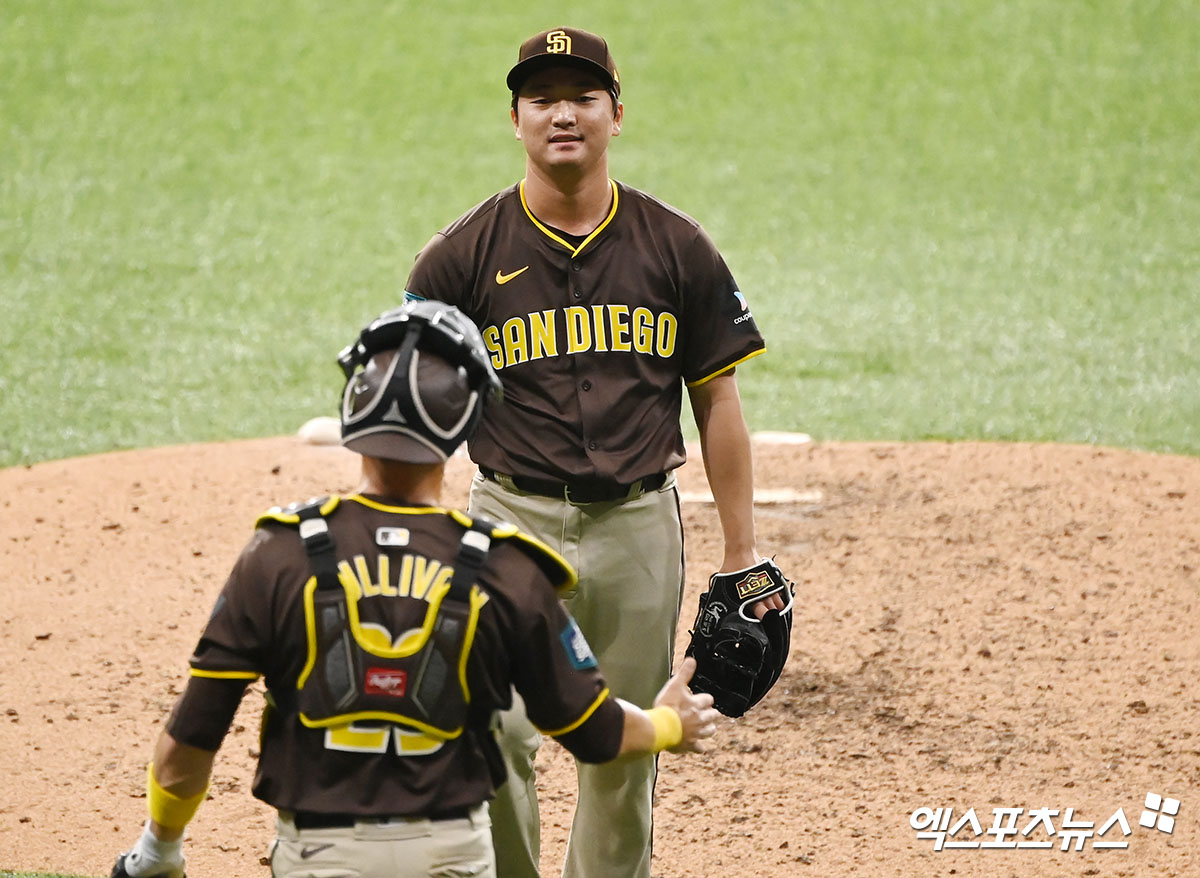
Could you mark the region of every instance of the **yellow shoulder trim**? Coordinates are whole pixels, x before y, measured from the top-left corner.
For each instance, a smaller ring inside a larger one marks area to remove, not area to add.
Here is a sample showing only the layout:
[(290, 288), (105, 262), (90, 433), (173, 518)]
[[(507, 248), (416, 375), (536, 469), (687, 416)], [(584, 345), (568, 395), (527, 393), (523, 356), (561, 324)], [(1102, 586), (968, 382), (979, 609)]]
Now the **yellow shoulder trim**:
[(578, 575), (569, 562), (558, 553), (536, 537), (518, 530), (513, 536), (518, 540), (520, 545), (541, 564), (548, 574), (555, 589), (561, 591), (575, 587), (578, 583)]
[[(489, 535), (492, 539), (505, 539), (517, 535), (519, 532), (516, 526), (506, 522), (501, 522), (494, 527)], [(469, 529), (474, 524), (474, 519), (467, 514), (459, 510), (453, 509), (447, 511), (451, 518), (464, 527)]]
[(698, 380), (686, 383), (686, 387), (694, 387), (699, 386), (723, 374), (754, 357), (758, 356), (766, 351), (765, 346), (748, 354), (735, 362), (723, 367), (719, 370)]
[(532, 223), (544, 234), (570, 251), (572, 256), (577, 256), (611, 223), (618, 209), (619, 191), (616, 182), (610, 179), (610, 184), (612, 195), (612, 203), (610, 211), (602, 223), (594, 229), (577, 248), (557, 234), (538, 220), (529, 208), (525, 194), (525, 180), (520, 181), (519, 189), (521, 202), (526, 214)]
[(259, 678), (261, 674), (251, 671), (217, 671), (194, 668), (190, 668), (190, 676), (194, 677), (212, 679), (232, 679), (253, 681)]
[(392, 513), (417, 514), (446, 514), (448, 510), (441, 507), (405, 507), (389, 505), (375, 501), (358, 494), (346, 496), (345, 499), (376, 510)]
[[(283, 524), (294, 525), (298, 524), (300, 520), (298, 514), (294, 512), (287, 512), (283, 507), (275, 506), (260, 515), (255, 522), (256, 528), (266, 521), (276, 521)], [(339, 496), (332, 496), (321, 505), (320, 512), (322, 516), (328, 515), (336, 508), (340, 501)]]
[[(489, 536), (493, 539), (515, 539), (519, 547), (542, 567), (556, 590), (561, 591), (575, 586), (578, 582), (577, 573), (566, 559), (537, 537), (519, 530), (515, 525), (505, 522), (497, 525)], [(449, 515), (462, 526), (470, 528), (474, 518), (458, 510), (449, 510)]]
[(542, 733), (552, 737), (559, 737), (575, 730), (589, 719), (604, 701), (607, 700), (610, 694), (610, 690), (606, 687), (584, 713), (573, 723), (567, 726), (557, 730), (549, 730), (539, 729)]

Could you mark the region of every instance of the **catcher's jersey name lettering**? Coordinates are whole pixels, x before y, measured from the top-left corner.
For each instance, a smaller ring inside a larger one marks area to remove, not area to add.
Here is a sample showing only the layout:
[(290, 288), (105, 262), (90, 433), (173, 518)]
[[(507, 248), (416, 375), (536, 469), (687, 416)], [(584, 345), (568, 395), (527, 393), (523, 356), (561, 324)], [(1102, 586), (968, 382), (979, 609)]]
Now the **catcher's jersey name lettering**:
[(453, 567), (419, 555), (407, 554), (402, 557), (398, 569), (393, 573), (391, 558), (381, 553), (376, 560), (376, 570), (372, 572), (365, 556), (357, 555), (350, 561), (341, 561), (338, 566), (339, 578), (356, 598), (379, 596), (390, 597), (407, 597), (429, 601), (444, 587), (448, 587), (454, 572)]
[(482, 334), (494, 367), (498, 370), (527, 361), (588, 352), (629, 352), (668, 359), (674, 354), (678, 335), (678, 318), (669, 312), (655, 313), (644, 307), (631, 308), (623, 303), (549, 309), (512, 317), (501, 325), (491, 324), (485, 327)]

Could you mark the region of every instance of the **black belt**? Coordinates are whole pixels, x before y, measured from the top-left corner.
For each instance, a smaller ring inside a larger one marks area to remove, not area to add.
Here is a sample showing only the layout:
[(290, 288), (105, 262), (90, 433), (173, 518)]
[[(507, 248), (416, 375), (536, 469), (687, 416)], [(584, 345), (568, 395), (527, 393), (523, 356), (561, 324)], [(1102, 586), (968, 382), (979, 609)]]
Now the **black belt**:
[(439, 811), (424, 815), (391, 816), (379, 815), (358, 815), (342, 813), (295, 812), (292, 817), (292, 822), (297, 830), (353, 827), (358, 822), (379, 823), (398, 822), (425, 819), (439, 821), (469, 818), (474, 806), (463, 807)]
[(581, 504), (634, 499), (642, 493), (659, 489), (666, 483), (668, 476), (666, 472), (650, 475), (629, 484), (594, 479), (566, 482), (519, 475), (502, 476), (488, 467), (480, 466), (480, 472), (487, 479), (503, 486), (507, 481), (523, 492), (559, 499), (565, 499), (573, 503)]

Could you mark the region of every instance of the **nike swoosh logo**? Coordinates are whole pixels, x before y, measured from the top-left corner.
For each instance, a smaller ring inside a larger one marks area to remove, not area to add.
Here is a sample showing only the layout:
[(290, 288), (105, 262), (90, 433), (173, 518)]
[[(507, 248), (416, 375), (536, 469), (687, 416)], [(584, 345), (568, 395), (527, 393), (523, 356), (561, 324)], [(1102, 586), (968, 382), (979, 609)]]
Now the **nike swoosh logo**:
[(334, 846), (335, 845), (331, 843), (320, 845), (304, 846), (300, 852), (301, 859), (307, 859)]
[(505, 274), (498, 270), (495, 279), (497, 284), (502, 285), (507, 283), (528, 270), (529, 266), (528, 265), (509, 274)]

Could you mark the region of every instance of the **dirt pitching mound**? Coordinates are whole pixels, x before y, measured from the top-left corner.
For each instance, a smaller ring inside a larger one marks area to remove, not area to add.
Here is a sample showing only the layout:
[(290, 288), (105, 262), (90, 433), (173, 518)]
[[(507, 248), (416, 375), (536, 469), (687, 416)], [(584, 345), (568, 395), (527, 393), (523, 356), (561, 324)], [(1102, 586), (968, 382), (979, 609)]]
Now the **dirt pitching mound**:
[[(1094, 448), (1014, 444), (761, 444), (756, 444), (759, 546), (798, 582), (792, 658), (775, 691), (745, 718), (723, 721), (711, 753), (662, 757), (655, 826), (655, 876), (795, 875), (930, 876), (1194, 876), (1200, 872), (1200, 642), (1195, 623), (1200, 585), (1200, 460)], [(187, 657), (257, 513), (272, 505), (356, 487), (357, 457), (285, 438), (109, 454), (0, 471), (0, 560), (5, 608), (0, 625), (0, 868), (106, 875), (117, 852), (134, 840), (144, 819), (144, 769), (158, 728), (185, 680)], [(272, 813), (250, 796), (260, 698), (250, 694), (219, 756), (209, 799), (188, 831), (190, 875), (264, 876)], [(720, 556), (719, 526), (698, 457), (680, 471), (687, 525), (688, 586), (680, 629), (681, 652), (701, 588)], [(565, 752), (550, 742), (540, 751), (545, 875), (558, 874), (575, 784)], [(457, 457), (450, 468), (446, 505), (464, 505), (471, 465)], [(968, 821), (941, 841), (918, 832), (954, 829), (973, 808), (981, 833)], [(1017, 833), (995, 832), (1006, 820)]]

